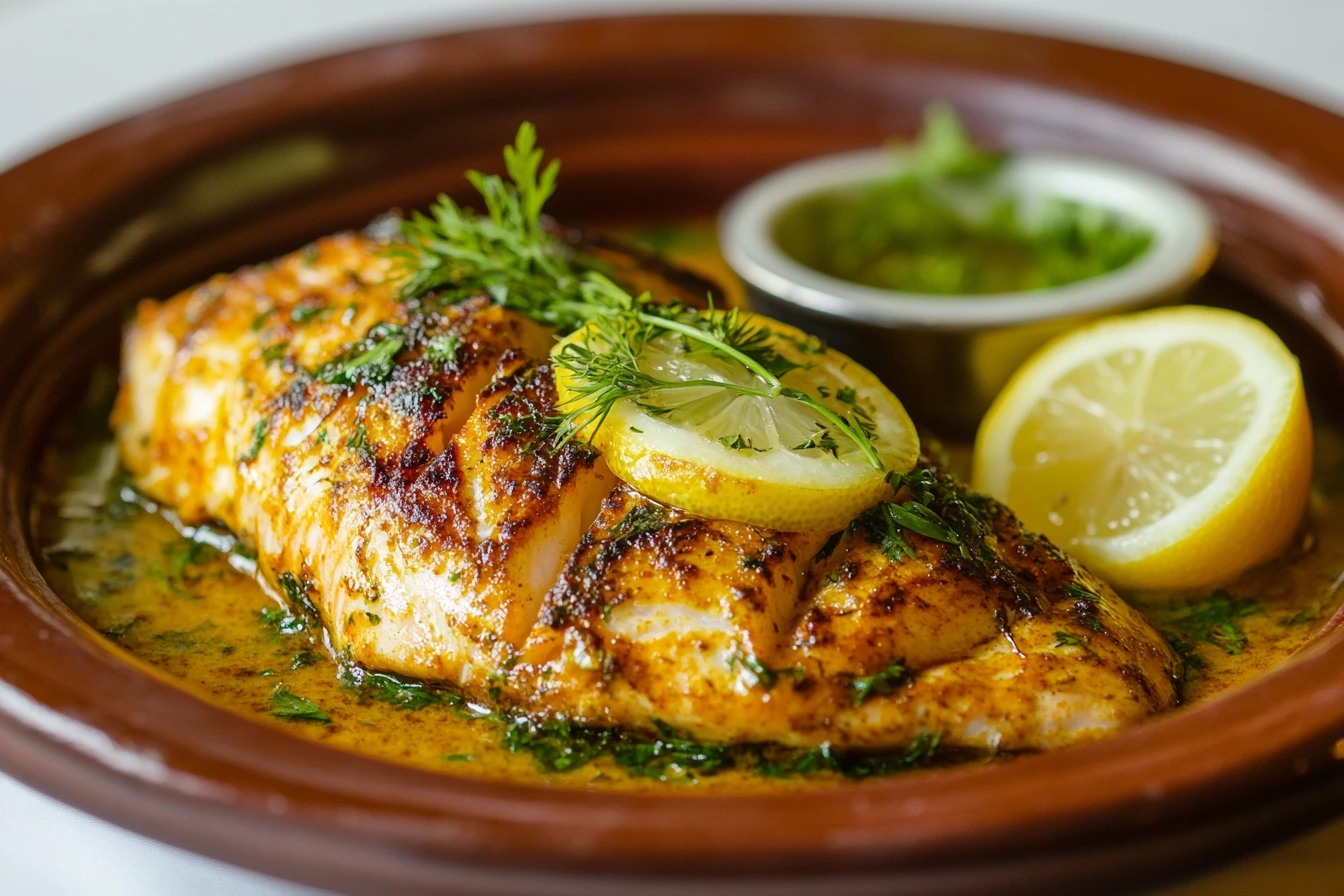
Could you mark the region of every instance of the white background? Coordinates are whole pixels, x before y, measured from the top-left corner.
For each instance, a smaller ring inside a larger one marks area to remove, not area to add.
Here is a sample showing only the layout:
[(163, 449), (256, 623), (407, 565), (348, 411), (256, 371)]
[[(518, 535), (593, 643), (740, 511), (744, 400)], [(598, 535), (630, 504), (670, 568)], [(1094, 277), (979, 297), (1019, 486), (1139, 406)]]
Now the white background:
[[(1344, 0), (957, 0), (917, 3), (892, 0), (828, 3), (823, 0), (719, 3), (687, 0), (299, 0), (0, 0), (0, 169), (85, 130), (169, 98), (268, 67), (345, 48), (412, 35), (537, 18), (656, 9), (799, 9), (904, 14), (1039, 30), (1163, 55), (1255, 80), (1344, 113)], [(288, 896), (315, 892), (223, 866), (138, 837), (67, 808), (0, 775), (0, 892), (24, 896), (109, 895)], [(1344, 892), (1344, 824), (1337, 824), (1260, 857), (1245, 861), (1179, 893), (1337, 895)]]

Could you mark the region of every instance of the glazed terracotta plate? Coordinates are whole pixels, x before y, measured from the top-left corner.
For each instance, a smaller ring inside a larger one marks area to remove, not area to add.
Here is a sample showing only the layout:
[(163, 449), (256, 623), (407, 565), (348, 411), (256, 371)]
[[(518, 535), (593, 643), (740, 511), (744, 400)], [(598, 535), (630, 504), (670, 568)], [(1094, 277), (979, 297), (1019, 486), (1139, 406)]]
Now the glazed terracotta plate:
[(392, 207), (422, 207), (440, 189), (464, 194), (463, 169), (492, 166), (521, 119), (533, 120), (565, 170), (555, 213), (594, 222), (711, 215), (736, 188), (789, 161), (911, 133), (929, 99), (951, 100), (980, 136), (1009, 146), (1078, 151), (1132, 163), (1187, 182), (1216, 207), (1224, 246), (1213, 277), (1224, 293), (1270, 319), (1305, 361), (1316, 415), (1340, 416), (1344, 330), (1344, 119), (1242, 82), (1152, 59), (1040, 37), (900, 21), (793, 17), (666, 17), (579, 21), (452, 35), (377, 47), (296, 66), (183, 100), (62, 145), (0, 177), (0, 702), (0, 768), (58, 798), (156, 838), (251, 868), (347, 892), (622, 893), (632, 890), (753, 893), (948, 892), (992, 885), (997, 893), (1119, 889), (1195, 870), (1268, 837), (1285, 835), (1344, 806), (1344, 638), (1332, 621), (1288, 663), (1218, 698), (1143, 725), (1107, 742), (997, 764), (922, 772), (878, 782), (798, 794), (705, 797), (624, 795), (474, 781), (390, 764), (323, 747), (209, 704), (102, 638), (61, 603), (39, 573), (30, 529), (35, 465), (56, 416), (82, 388), (94, 359), (114, 357), (121, 318), (137, 297), (169, 294), (214, 272), (289, 250), (321, 234), (361, 224)]

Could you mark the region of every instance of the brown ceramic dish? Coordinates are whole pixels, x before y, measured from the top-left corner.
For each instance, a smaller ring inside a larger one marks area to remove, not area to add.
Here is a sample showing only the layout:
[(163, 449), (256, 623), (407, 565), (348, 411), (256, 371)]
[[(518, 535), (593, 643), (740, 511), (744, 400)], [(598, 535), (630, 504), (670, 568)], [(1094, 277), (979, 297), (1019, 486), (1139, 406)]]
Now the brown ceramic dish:
[(165, 294), (210, 273), (290, 248), (396, 205), (422, 205), (443, 186), (460, 191), (463, 167), (490, 165), (520, 119), (532, 119), (567, 169), (555, 212), (582, 219), (712, 212), (736, 187), (784, 163), (909, 132), (928, 98), (951, 99), (982, 135), (1014, 145), (1095, 153), (1150, 168), (1192, 184), (1218, 209), (1225, 250), (1214, 275), (1225, 288), (1272, 298), (1316, 386), (1315, 412), (1337, 414), (1344, 338), (1344, 119), (1249, 85), (1166, 62), (1044, 38), (908, 22), (791, 17), (669, 17), (548, 24), (425, 39), (315, 61), (200, 95), (77, 139), (0, 176), (0, 579), (0, 767), (60, 799), (152, 836), (253, 868), (350, 892), (619, 893), (639, 883), (652, 892), (947, 892), (990, 887), (999, 892), (1121, 888), (1192, 870), (1270, 836), (1284, 835), (1344, 804), (1344, 633), (1333, 623), (1296, 659), (1237, 691), (1098, 744), (998, 765), (918, 774), (857, 788), (782, 797), (646, 798), (471, 782), (386, 764), (313, 745), (207, 704), (104, 642), (61, 604), (36, 572), (28, 529), (32, 466), (56, 407), (78, 387), (92, 357), (114, 351), (120, 316), (136, 296)]

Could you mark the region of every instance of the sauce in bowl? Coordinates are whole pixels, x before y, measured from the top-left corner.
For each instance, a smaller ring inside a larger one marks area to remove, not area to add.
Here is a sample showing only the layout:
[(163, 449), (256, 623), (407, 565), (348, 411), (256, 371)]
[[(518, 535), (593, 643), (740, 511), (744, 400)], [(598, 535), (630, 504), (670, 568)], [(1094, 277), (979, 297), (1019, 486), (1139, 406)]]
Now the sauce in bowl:
[(1152, 245), (1153, 234), (1147, 227), (1112, 209), (1059, 197), (1018, 195), (996, 178), (1009, 157), (973, 146), (950, 108), (936, 104), (927, 112), (925, 130), (903, 158), (892, 157), (892, 174), (884, 179), (827, 190), (806, 196), (781, 211), (774, 224), (773, 238), (788, 257), (814, 270), (847, 282), (898, 292), (935, 295), (986, 295), (1054, 288), (1110, 273), (1132, 263)]

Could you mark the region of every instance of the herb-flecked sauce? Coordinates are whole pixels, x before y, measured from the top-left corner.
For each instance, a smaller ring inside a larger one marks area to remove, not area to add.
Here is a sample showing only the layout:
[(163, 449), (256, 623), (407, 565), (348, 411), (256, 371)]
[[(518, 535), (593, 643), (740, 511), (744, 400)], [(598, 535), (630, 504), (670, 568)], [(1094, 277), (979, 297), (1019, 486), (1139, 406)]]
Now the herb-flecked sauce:
[(1151, 231), (1113, 210), (1056, 197), (1037, 197), (1035, 202), (994, 187), (994, 177), (1008, 157), (973, 144), (950, 106), (935, 103), (926, 109), (924, 129), (910, 148), (908, 163), (883, 179), (806, 196), (781, 212), (772, 228), (775, 242), (793, 260), (838, 279), (879, 289), (929, 295), (986, 295), (1053, 288), (1108, 274), (1133, 262), (1153, 244)]
[[(247, 557), (231, 552), (228, 534), (201, 528), (188, 540), (166, 519), (119, 490), (117, 457), (105, 420), (116, 377), (106, 369), (94, 375), (88, 400), (56, 432), (42, 464), (36, 522), (45, 575), (54, 589), (83, 620), (136, 658), (173, 676), (202, 698), (253, 719), (330, 746), (442, 773), (556, 785), (692, 793), (769, 791), (839, 786), (849, 779), (813, 757), (755, 752), (749, 761), (693, 763), (689, 771), (675, 762), (635, 765), (580, 740), (570, 759), (516, 730), (512, 739), (503, 723), (446, 700), (443, 692), (389, 677), (369, 676), (357, 682), (330, 657), (319, 629), (290, 614), (282, 602), (267, 594), (247, 572)], [(1211, 593), (1124, 593), (1187, 658), (1188, 672), (1183, 691), (1186, 704), (1210, 698), (1279, 664), (1304, 645), (1339, 606), (1344, 573), (1344, 430), (1318, 423), (1315, 485), (1308, 521), (1290, 554)], [(722, 283), (735, 284), (717, 252), (711, 223), (632, 231), (631, 237)], [(952, 446), (953, 464), (964, 463), (968, 450)]]

